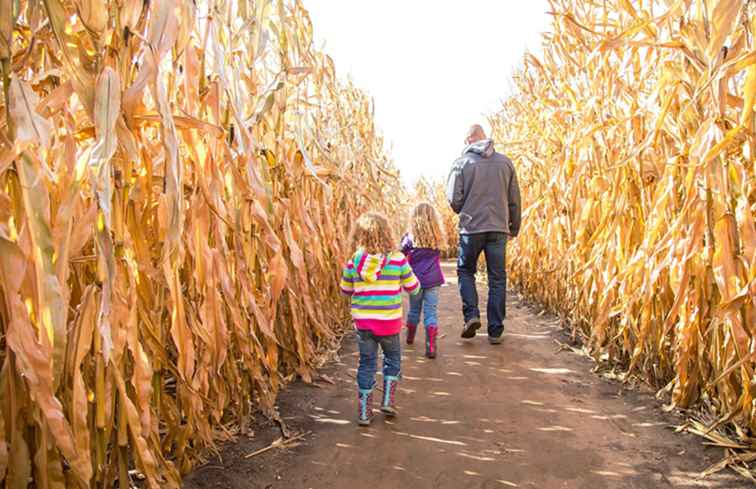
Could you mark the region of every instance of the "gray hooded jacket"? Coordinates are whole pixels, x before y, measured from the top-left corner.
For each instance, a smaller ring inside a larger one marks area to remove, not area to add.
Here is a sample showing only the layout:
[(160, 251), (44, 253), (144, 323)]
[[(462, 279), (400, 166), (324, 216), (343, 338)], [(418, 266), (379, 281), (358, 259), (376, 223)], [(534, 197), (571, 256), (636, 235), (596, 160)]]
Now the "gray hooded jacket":
[(459, 214), (459, 234), (474, 234), (488, 232), (503, 232), (514, 238), (519, 232), (521, 221), (521, 205), (520, 192), (514, 166), (511, 160), (502, 154), (495, 152), (492, 140), (488, 139), (471, 144), (467, 147), (460, 158), (454, 162), (447, 184), (447, 199), (454, 212)]

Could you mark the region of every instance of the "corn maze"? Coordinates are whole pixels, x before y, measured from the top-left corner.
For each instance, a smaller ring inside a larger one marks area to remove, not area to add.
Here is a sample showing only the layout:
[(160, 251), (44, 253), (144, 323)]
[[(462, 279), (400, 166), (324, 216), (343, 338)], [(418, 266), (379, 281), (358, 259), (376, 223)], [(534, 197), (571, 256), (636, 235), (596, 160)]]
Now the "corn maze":
[[(0, 50), (4, 95), (0, 156), (0, 478), (7, 487), (100, 487), (129, 487), (131, 475), (142, 476), (149, 487), (178, 487), (180, 477), (219, 441), (231, 437), (255, 409), (271, 411), (280, 385), (297, 374), (308, 380), (325, 353), (336, 345), (348, 313), (337, 295), (337, 263), (344, 259), (343, 239), (355, 214), (376, 205), (374, 195), (398, 195), (399, 183), (373, 122), (371, 102), (361, 91), (337, 80), (331, 58), (313, 48), (312, 25), (301, 2), (266, 1), (2, 0), (0, 4)], [(377, 204), (389, 212), (399, 202), (387, 197)]]
[[(376, 209), (404, 222), (409, 204), (427, 199), (441, 211), (448, 242), (442, 251), (447, 258), (456, 255), (456, 218), (446, 205), (443, 183), (424, 179), (407, 193), (376, 129), (370, 97), (337, 76), (332, 59), (314, 47), (312, 22), (301, 0), (106, 0), (0, 0), (0, 63), (3, 93), (0, 115), (0, 480), (7, 488), (129, 487), (136, 478), (148, 487), (180, 487), (182, 477), (225, 441), (244, 431), (256, 410), (276, 418), (275, 397), (283, 385), (299, 376), (306, 381), (338, 345), (349, 316), (336, 282), (351, 221), (361, 212)], [(725, 448), (725, 464), (751, 478), (756, 449), (756, 4), (753, 0), (549, 0), (553, 23), (540, 54), (526, 54), (501, 111), (489, 117), (495, 140), (516, 164), (523, 196), (523, 227), (508, 249), (509, 273), (518, 288), (567, 320), (595, 359), (661, 389), (672, 407), (690, 410), (688, 429)]]
[[(491, 119), (495, 135), (518, 166), (524, 197), (524, 226), (509, 255), (512, 278), (524, 292), (570, 320), (576, 332), (585, 338), (596, 360), (607, 360), (671, 394), (671, 407), (701, 408), (700, 422), (692, 422), (692, 430), (727, 448), (731, 461), (739, 470), (755, 456), (740, 452), (755, 447), (756, 409), (754, 394), (756, 359), (756, 190), (754, 112), (756, 92), (756, 3), (742, 0), (697, 1), (611, 0), (603, 2), (552, 0), (553, 28), (546, 36), (542, 56), (527, 55), (515, 78), (514, 93)], [(727, 438), (719, 434), (717, 428), (726, 428)]]

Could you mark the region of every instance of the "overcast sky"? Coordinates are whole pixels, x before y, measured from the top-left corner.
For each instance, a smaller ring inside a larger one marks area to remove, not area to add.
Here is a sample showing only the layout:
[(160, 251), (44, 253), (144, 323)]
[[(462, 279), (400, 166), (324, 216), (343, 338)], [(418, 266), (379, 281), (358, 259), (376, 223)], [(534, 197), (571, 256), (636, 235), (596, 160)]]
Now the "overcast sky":
[(340, 77), (350, 76), (359, 87), (368, 91), (375, 101), (377, 122), (386, 137), (387, 143), (405, 182), (411, 185), (422, 175), (433, 178), (445, 177), (451, 163), (461, 151), (467, 126), (477, 122), (485, 123), (485, 115), (497, 110), (503, 97), (508, 93), (511, 74), (519, 64), (525, 50), (540, 52), (541, 34), (549, 26), (548, 3), (544, 0), (303, 0), (313, 19), (316, 46), (324, 48), (333, 58)]

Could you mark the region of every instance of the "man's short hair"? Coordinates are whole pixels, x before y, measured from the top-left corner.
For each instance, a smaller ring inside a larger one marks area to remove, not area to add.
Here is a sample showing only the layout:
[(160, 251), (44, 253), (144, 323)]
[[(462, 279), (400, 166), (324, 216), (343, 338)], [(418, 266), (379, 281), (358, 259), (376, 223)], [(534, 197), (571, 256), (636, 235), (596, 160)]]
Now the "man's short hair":
[(475, 124), (470, 127), (467, 134), (466, 141), (471, 142), (479, 141), (485, 139), (486, 139), (486, 135), (485, 131), (482, 126), (478, 124)]

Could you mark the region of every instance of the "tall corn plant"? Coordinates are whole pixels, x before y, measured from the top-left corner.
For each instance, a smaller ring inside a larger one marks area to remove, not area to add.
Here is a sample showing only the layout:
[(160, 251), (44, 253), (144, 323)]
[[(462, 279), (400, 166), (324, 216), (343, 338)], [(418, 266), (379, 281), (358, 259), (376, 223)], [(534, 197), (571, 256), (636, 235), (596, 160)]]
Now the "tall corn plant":
[(729, 423), (736, 438), (730, 447), (753, 447), (756, 419), (754, 396), (756, 357), (756, 193), (754, 109), (756, 98), (756, 2), (739, 0), (607, 1), (551, 0), (553, 27), (545, 36), (542, 56), (527, 55), (516, 77), (516, 90), (492, 120), (497, 140), (506, 143), (506, 150), (517, 163), (524, 199), (523, 229), (510, 255), (512, 276), (522, 289), (570, 319), (578, 331), (584, 334), (597, 358), (604, 356), (670, 391), (673, 407), (702, 406), (714, 419), (709, 428)]
[(270, 410), (281, 384), (296, 374), (308, 380), (323, 351), (332, 346), (346, 314), (334, 285), (339, 264), (346, 254), (342, 239), (352, 217), (370, 206), (391, 212), (398, 204), (399, 185), (375, 128), (369, 99), (361, 92), (337, 80), (331, 59), (312, 47), (312, 25), (301, 1), (243, 0), (154, 1), (130, 0), (0, 0), (0, 62), (3, 77), (4, 103), (0, 144), (0, 478), (7, 487), (93, 487), (130, 486), (133, 474), (142, 473), (149, 487), (178, 487), (180, 473), (187, 471), (217, 440), (231, 437), (255, 407)]

